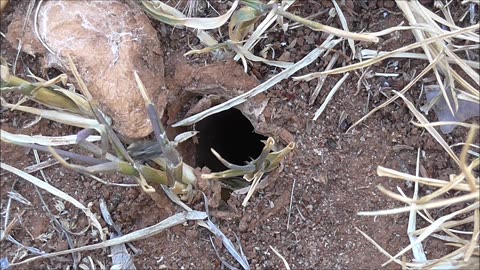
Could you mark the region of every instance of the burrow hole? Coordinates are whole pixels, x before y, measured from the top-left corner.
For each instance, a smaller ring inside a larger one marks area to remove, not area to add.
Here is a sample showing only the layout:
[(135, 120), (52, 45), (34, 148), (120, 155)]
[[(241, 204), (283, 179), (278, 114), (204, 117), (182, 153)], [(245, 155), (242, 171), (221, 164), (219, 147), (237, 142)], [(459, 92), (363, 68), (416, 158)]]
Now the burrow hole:
[[(199, 139), (196, 151), (196, 165), (199, 167), (207, 167), (213, 172), (219, 172), (227, 169), (212, 153), (210, 149), (215, 149), (224, 159), (233, 164), (239, 165), (243, 165), (259, 156), (265, 144), (260, 140), (265, 140), (268, 138), (254, 132), (254, 128), (250, 121), (237, 109), (229, 109), (206, 118), (196, 124), (195, 129), (200, 132), (198, 135)], [(235, 179), (226, 179), (222, 180), (221, 198), (225, 203), (230, 197), (232, 190), (244, 187), (249, 183), (239, 177)]]
[(268, 138), (254, 132), (254, 127), (246, 117), (237, 109), (233, 108), (210, 116), (196, 123), (195, 128), (198, 132), (199, 142), (197, 146), (196, 157), (196, 165), (199, 167), (207, 167), (213, 172), (219, 172), (227, 169), (210, 151), (211, 148), (215, 149), (223, 158), (231, 163), (239, 165), (244, 165), (248, 162), (258, 157), (264, 147), (264, 143), (260, 140), (265, 140)]

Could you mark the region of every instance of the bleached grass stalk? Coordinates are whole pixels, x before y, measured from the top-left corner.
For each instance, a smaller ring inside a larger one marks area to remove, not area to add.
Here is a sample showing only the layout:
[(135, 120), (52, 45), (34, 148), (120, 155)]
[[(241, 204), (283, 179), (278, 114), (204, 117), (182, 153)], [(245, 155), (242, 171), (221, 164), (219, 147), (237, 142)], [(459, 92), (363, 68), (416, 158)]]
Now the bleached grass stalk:
[[(354, 228), (361, 234), (371, 243), (383, 254), (387, 257), (389, 258), (393, 258), (394, 263), (395, 262), (400, 265), (402, 265), (402, 261), (399, 260), (395, 258), (389, 253), (384, 249), (369, 236), (364, 232), (358, 228), (356, 227)], [(406, 263), (406, 266), (411, 267), (415, 267), (420, 268), (425, 264), (423, 263)]]
[[(207, 229), (216, 236), (219, 237), (226, 248), (229, 252), (245, 270), (249, 270), (250, 269), (248, 261), (243, 253), (241, 247), (239, 253), (233, 244), (214, 223), (209, 220), (208, 215), (208, 201), (205, 202), (207, 220), (197, 220), (197, 224)], [(191, 208), (180, 200), (181, 199), (166, 186), (162, 185), (161, 187), (170, 200), (175, 203), (181, 207), (186, 211), (192, 211), (192, 208)], [(205, 201), (207, 196), (204, 195)]]
[(434, 127), (446, 125), (453, 125), (460, 126), (468, 128), (476, 128), (477, 126), (478, 125), (463, 122), (451, 121), (442, 121), (426, 123), (420, 123), (414, 122), (412, 121), (411, 123), (416, 126), (419, 127), (425, 127), (423, 128), (430, 127)]
[(18, 169), (6, 164), (2, 162), (0, 164), (1, 168), (10, 172), (24, 179), (38, 187), (43, 189), (56, 196), (64, 200), (69, 202), (76, 207), (85, 213), (89, 220), (98, 231), (100, 236), (102, 240), (107, 239), (100, 224), (95, 214), (92, 213), (89, 207), (85, 207), (84, 205), (74, 198), (64, 192), (37, 178)]
[(329, 93), (319, 109), (315, 112), (313, 119), (315, 122), (325, 109), (328, 104), (338, 90), (347, 78), (349, 77), (350, 73), (346, 73), (334, 86)]
[[(335, 0), (332, 0), (333, 3), (336, 11), (340, 20), (343, 30), (347, 32), (350, 32), (346, 19), (341, 9)], [(354, 41), (353, 39), (348, 39), (347, 41), (351, 50), (352, 54), (352, 59), (354, 59), (356, 55), (356, 51)]]
[[(377, 169), (377, 173), (379, 176), (408, 181), (417, 182), (424, 185), (441, 188), (442, 187), (447, 186), (452, 182), (448, 181), (431, 178), (421, 177), (415, 176), (405, 173), (400, 172), (395, 170), (379, 166)], [(459, 182), (458, 184), (452, 185), (451, 189), (459, 191), (464, 191), (466, 192), (470, 190), (469, 184)], [(478, 162), (477, 165), (478, 167)]]
[(190, 18), (185, 16), (181, 16), (178, 12), (172, 10), (177, 10), (157, 0), (152, 1), (143, 1), (141, 2), (145, 10), (149, 16), (162, 22), (174, 26), (183, 26), (191, 28), (205, 30), (210, 29), (214, 29), (220, 27), (226, 23), (233, 13), (239, 4), (239, 0), (235, 0), (232, 5), (230, 9), (224, 14), (220, 16), (211, 18), (204, 18), (194, 17)]
[[(435, 42), (423, 45), (422, 49), (429, 60), (433, 59), (438, 53), (445, 52), (447, 56), (454, 60), (456, 63), (477, 86), (472, 85), (468, 82), (453, 69), (451, 68), (449, 63), (445, 60), (440, 61), (438, 68), (434, 68), (434, 75), (450, 110), (454, 114), (458, 108), (458, 102), (454, 88), (456, 82), (473, 93), (478, 93), (478, 86), (480, 86), (480, 76), (468, 65), (455, 54), (447, 44), (452, 42), (449, 39), (442, 42)], [(450, 32), (442, 29), (436, 21), (438, 21), (439, 16), (430, 11), (417, 1), (406, 2), (396, 0), (397, 4), (404, 14), (410, 24), (422, 23), (428, 25), (434, 33), (426, 31), (423, 32), (417, 29), (412, 30), (412, 31), (418, 42), (432, 36)], [(458, 29), (451, 18), (450, 11), (448, 6), (442, 6), (441, 10), (446, 18), (441, 20), (452, 27), (452, 29)], [(479, 39), (478, 34), (472, 33), (468, 35), (476, 37), (468, 41), (479, 44)], [(447, 97), (447, 91), (452, 91), (453, 105)], [(456, 38), (465, 38), (467, 34), (460, 36)]]
[(478, 210), (478, 208), (480, 205), (477, 200), (477, 202), (469, 206), (444, 216), (438, 219), (428, 227), (428, 229), (423, 232), (423, 233), (419, 235), (415, 242), (411, 243), (410, 245), (406, 247), (391, 258), (385, 263), (381, 266), (385, 266), (391, 262), (396, 258), (402, 255), (406, 252), (410, 250), (413, 246), (419, 243), (429, 237), (432, 232), (439, 227), (446, 221), (451, 219), (458, 215), (463, 214), (476, 209)]
[[(16, 144), (36, 144), (50, 146), (73, 145), (77, 143), (77, 135), (55, 136), (48, 136), (36, 135), (32, 136), (20, 134), (13, 134), (6, 131), (0, 129), (0, 136), (1, 140)], [(86, 140), (90, 142), (100, 141), (102, 136), (89, 136)]]
[(281, 8), (277, 8), (276, 11), (277, 15), (279, 15), (294, 21), (299, 22), (304, 25), (315, 31), (319, 31), (323, 32), (339, 37), (346, 39), (359, 40), (357, 41), (379, 42), (379, 38), (371, 34), (366, 34), (350, 32), (339, 29), (313, 21), (307, 20), (301, 17), (285, 11)]
[[(309, 99), (309, 105), (313, 105), (313, 104), (318, 96), (318, 95), (322, 88), (328, 76), (329, 75), (323, 75), (318, 78), (318, 83)], [(337, 61), (339, 57), (340, 54), (338, 52), (334, 54), (325, 68), (325, 70), (331, 70)]]
[[(213, 46), (219, 43), (209, 34), (205, 31), (200, 29), (195, 29), (194, 31), (199, 39), (201, 43), (207, 46)], [(154, 3), (158, 5), (158, 7), (161, 9), (166, 13), (179, 18), (188, 18), (185, 14), (178, 10), (162, 2), (159, 1)]]
[(294, 63), (290, 62), (269, 60), (255, 55), (246, 49), (237, 42), (230, 40), (225, 42), (214, 46), (196, 50), (191, 50), (184, 54), (186, 56), (194, 54), (199, 54), (203, 53), (210, 52), (217, 49), (226, 47), (231, 49), (239, 55), (242, 61), (244, 67), (244, 71), (247, 72), (248, 68), (247, 60), (255, 62), (260, 62), (264, 63), (268, 65), (282, 68), (286, 68), (290, 67), (294, 65)]
[[(414, 53), (407, 52), (403, 53), (399, 53), (395, 55), (390, 56), (390, 58), (402, 58), (413, 59), (428, 60), (427, 56), (425, 54), (421, 53)], [(383, 56), (390, 52), (384, 51), (379, 51), (368, 49), (364, 49), (360, 51), (360, 52), (363, 59), (370, 59), (379, 56)], [(476, 69), (480, 69), (480, 63), (476, 61), (472, 61), (464, 59), (461, 59), (464, 63), (471, 67)], [(447, 56), (448, 57), (445, 57), (447, 62), (451, 64), (455, 64), (458, 62), (453, 59)]]
[[(430, 64), (403, 88), (400, 92), (402, 95), (406, 92), (421, 79), (422, 79), (424, 75), (428, 73), (439, 60), (443, 57), (442, 55), (438, 55)], [(395, 101), (399, 96), (395, 95), (380, 105), (380, 106), (376, 107), (360, 119), (350, 126), (350, 128), (346, 131), (348, 132), (356, 126), (374, 113), (384, 108)]]
[(468, 33), (477, 30), (480, 26), (479, 24), (461, 29), (437, 36), (428, 38), (424, 40), (408, 45), (385, 54), (365, 61), (334, 69), (327, 71), (311, 73), (309, 74), (297, 77), (294, 77), (294, 80), (302, 80), (309, 81), (322, 75), (327, 74), (343, 74), (343, 73), (362, 68), (364, 68), (377, 63), (389, 58), (396, 54), (405, 52), (422, 46), (423, 45), (442, 40), (449, 38), (454, 37), (462, 33)]
[(17, 266), (32, 262), (37, 260), (55, 257), (76, 252), (95, 250), (131, 242), (147, 238), (162, 232), (171, 227), (182, 224), (190, 220), (204, 220), (207, 216), (205, 212), (202, 212), (193, 210), (191, 211), (178, 213), (165, 219), (157, 224), (138, 230), (120, 237), (104, 241), (99, 243), (80, 247), (51, 253), (30, 258), (17, 263), (10, 264), (10, 266)]
[(43, 118), (57, 122), (73, 126), (84, 128), (90, 128), (95, 129), (102, 130), (101, 126), (97, 120), (90, 118), (71, 113), (55, 110), (51, 110), (41, 109), (25, 106), (12, 104), (5, 102), (2, 97), (2, 107), (20, 111), (27, 112), (31, 114), (37, 115)]
[[(416, 218), (417, 220), (415, 208), (416, 204), (412, 202), (411, 209), (409, 215), (407, 234), (409, 238), (411, 244), (418, 243), (412, 246), (412, 250), (414, 257), (417, 262), (424, 262), (428, 260), (425, 253), (421, 242), (417, 242), (417, 238), (414, 234), (416, 227)], [(414, 187), (414, 193), (411, 200), (415, 201), (418, 200), (419, 185), (418, 182), (415, 182)], [(420, 154), (421, 152), (419, 147), (417, 153), (416, 175), (418, 178), (420, 167)]]
[[(459, 159), (453, 151), (451, 150), (449, 146), (440, 134), (439, 134), (437, 130), (432, 127), (427, 125), (425, 128), (446, 151), (452, 158), (457, 164), (461, 166), (461, 163)], [(424, 124), (428, 124), (429, 122), (423, 114), (422, 114), (416, 109), (414, 104), (407, 99), (400, 93), (396, 91), (392, 91), (401, 98), (402, 98), (405, 103), (420, 123)]]
[[(267, 15), (265, 18), (257, 27), (247, 40), (243, 46), (243, 48), (247, 50), (251, 50), (258, 42), (261, 38), (262, 34), (277, 20), (277, 16), (274, 10), (271, 10)], [(286, 1), (282, 8), (286, 10), (292, 5), (295, 3), (295, 0), (290, 0), (292, 1)], [(235, 61), (238, 61), (240, 58), (240, 54), (236, 54), (234, 58)], [(267, 4), (272, 4), (276, 2), (272, 1), (271, 1)]]
[(172, 125), (174, 127), (190, 125), (195, 123), (211, 115), (224, 111), (241, 104), (250, 98), (255, 96), (269, 89), (281, 81), (288, 78), (301, 69), (310, 64), (323, 54), (329, 49), (332, 48), (340, 42), (340, 39), (332, 40), (334, 36), (330, 35), (320, 47), (313, 50), (301, 60), (258, 86), (244, 93), (225, 102), (182, 120)]
[[(439, 61), (440, 69), (436, 66), (433, 67), (433, 72), (442, 93), (452, 114), (456, 111), (450, 102), (446, 93), (448, 86), (453, 86), (453, 80), (451, 76), (446, 79), (445, 84), (441, 77), (440, 72), (443, 74), (446, 74), (448, 70), (447, 65), (443, 61)], [(419, 23), (418, 20), (422, 20), (419, 22), (424, 22), (424, 19), (416, 17), (413, 13), (412, 7), (408, 3), (396, 1), (397, 5), (402, 11), (404, 15), (408, 20), (411, 24), (415, 24)], [(439, 52), (439, 50), (444, 51), (437, 46), (436, 41), (428, 44), (422, 44), (421, 47), (426, 55), (429, 61), (431, 62)], [(413, 29), (412, 32), (415, 37), (417, 41), (421, 41), (425, 40), (428, 36), (428, 34), (417, 29)], [(438, 27), (438, 25), (435, 26)]]
[[(480, 164), (480, 159), (476, 158), (467, 166), (467, 155), (469, 147), (473, 142), (479, 128), (477, 124), (471, 128), (459, 159), (459, 166), (463, 172), (457, 175), (451, 175), (449, 181), (427, 178), (418, 176), (419, 161), (417, 159), (417, 171), (415, 176), (380, 167), (376, 170), (378, 175), (406, 181), (415, 181), (414, 197), (410, 200), (400, 191), (403, 196), (380, 187), (381, 192), (392, 198), (408, 204), (410, 206), (386, 210), (363, 212), (357, 214), (362, 215), (384, 215), (395, 214), (410, 211), (408, 235), (411, 241), (409, 245), (393, 256), (389, 254), (379, 246), (369, 237), (365, 233), (360, 232), (383, 253), (390, 259), (383, 266), (393, 262), (405, 266), (422, 269), (442, 268), (446, 267), (456, 269), (463, 267), (475, 268), (475, 264), (478, 260), (478, 241), (480, 225), (479, 212), (480, 206), (478, 190), (479, 186), (479, 177), (474, 177), (473, 172)], [(427, 260), (423, 256), (419, 244), (429, 237), (436, 237), (449, 242), (458, 249), (437, 260)], [(461, 209), (434, 219), (427, 210), (442, 207), (449, 207), (455, 204), (463, 205)], [(432, 193), (420, 198), (416, 197), (419, 183), (440, 188)], [(419, 265), (410, 265), (405, 261), (401, 261), (397, 259), (411, 249), (414, 253), (417, 263), (423, 263)], [(424, 228), (414, 231), (415, 216), (413, 212), (418, 214), (431, 224)], [(456, 195), (452, 197), (434, 200), (451, 190), (461, 190), (468, 193), (461, 195)], [(454, 230), (450, 228), (473, 223), (473, 231)], [(460, 237), (457, 234), (471, 235), (470, 241)], [(470, 215), (460, 220), (454, 220), (458, 215)], [(439, 231), (444, 232), (447, 236), (433, 234)], [(412, 107), (408, 105), (409, 108), (412, 112)], [(424, 215), (419, 211), (424, 210)], [(404, 99), (407, 104), (408, 100)]]
[(271, 246), (269, 246), (272, 251), (281, 259), (284, 264), (285, 268), (288, 270), (290, 270), (290, 267), (287, 261), (275, 248), (270, 245)]

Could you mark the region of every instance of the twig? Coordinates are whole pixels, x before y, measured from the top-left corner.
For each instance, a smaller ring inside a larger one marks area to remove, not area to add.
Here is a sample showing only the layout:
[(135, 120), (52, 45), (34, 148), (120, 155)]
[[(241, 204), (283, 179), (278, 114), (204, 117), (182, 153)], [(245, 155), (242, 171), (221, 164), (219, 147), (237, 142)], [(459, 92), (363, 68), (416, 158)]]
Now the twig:
[(270, 245), (269, 248), (270, 246), (270, 250), (271, 248), (273, 252), (281, 259), (284, 264), (286, 269), (289, 270), (290, 270), (290, 267), (288, 263), (284, 257), (274, 248)]
[(310, 64), (323, 54), (329, 49), (333, 47), (340, 42), (340, 39), (332, 40), (334, 36), (330, 35), (320, 47), (313, 50), (301, 60), (258, 86), (245, 93), (231, 99), (223, 103), (208, 109), (195, 115), (191, 116), (172, 125), (174, 127), (191, 125), (209, 116), (229, 109), (243, 103), (248, 99), (267, 90), (283, 80), (288, 78), (299, 70)]
[(350, 73), (346, 73), (335, 85), (329, 93), (319, 109), (316, 111), (314, 116), (313, 118), (313, 122), (314, 120), (315, 122), (325, 109), (327, 105), (332, 98), (341, 86), (343, 83), (348, 77)]
[(108, 240), (99, 243), (81, 247), (51, 253), (27, 259), (23, 261), (16, 263), (10, 265), (15, 266), (21, 265), (32, 262), (37, 260), (42, 259), (50, 258), (67, 254), (74, 252), (79, 252), (99, 249), (147, 238), (157, 234), (171, 227), (182, 224), (190, 220), (202, 220), (206, 218), (206, 213), (193, 210), (194, 211), (184, 212), (178, 213), (154, 225), (136, 231), (125, 235), (124, 236)]
[(291, 212), (293, 200), (293, 197), (295, 185), (296, 179), (293, 179), (292, 188), (290, 199), (289, 210), (288, 209), (287, 226), (287, 231), (289, 230), (289, 226), (290, 222)]
[[(313, 104), (317, 98), (319, 93), (321, 90), (328, 76), (329, 75), (325, 75), (318, 77), (318, 82), (316, 87), (314, 90), (314, 91), (310, 97), (309, 101), (309, 105), (313, 105)], [(329, 62), (324, 71), (331, 70), (337, 61), (339, 57), (340, 53), (338, 52), (336, 52), (332, 57)]]

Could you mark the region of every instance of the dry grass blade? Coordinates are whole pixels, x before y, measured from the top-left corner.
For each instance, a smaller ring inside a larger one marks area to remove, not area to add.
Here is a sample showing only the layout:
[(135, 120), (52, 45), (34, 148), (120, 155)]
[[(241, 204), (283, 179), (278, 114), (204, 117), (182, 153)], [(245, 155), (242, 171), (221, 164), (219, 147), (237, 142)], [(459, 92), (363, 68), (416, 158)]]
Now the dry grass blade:
[(40, 116), (42, 118), (69, 125), (84, 128), (88, 128), (97, 129), (100, 131), (102, 130), (101, 126), (97, 120), (89, 118), (75, 114), (55, 110), (51, 110), (41, 109), (25, 106), (12, 104), (8, 103), (2, 98), (1, 99), (2, 107), (9, 108), (15, 110), (26, 112), (36, 115)]
[[(435, 139), (446, 151), (459, 166), (461, 166), (461, 163), (459, 159), (451, 149), (440, 134), (439, 134), (437, 130), (430, 126), (426, 126), (427, 131), (432, 135)], [(401, 98), (402, 98), (405, 103), (420, 123), (424, 124), (428, 124), (429, 122), (415, 107), (415, 105), (406, 98), (400, 92), (394, 91), (393, 92)]]
[(381, 56), (376, 57), (368, 60), (343, 67), (338, 68), (328, 71), (319, 72), (308, 74), (303, 76), (295, 77), (294, 80), (304, 80), (308, 81), (318, 77), (325, 74), (340, 74), (369, 66), (382, 61), (395, 55), (401, 53), (420, 47), (423, 45), (453, 37), (463, 33), (467, 33), (472, 32), (479, 28), (480, 26), (479, 24), (461, 29), (437, 36), (431, 37), (426, 39), (406, 46), (387, 53)]
[[(455, 45), (448, 39), (437, 42), (435, 42), (421, 46), (425, 54), (430, 61), (433, 58), (439, 53), (445, 52), (448, 57), (455, 62), (476, 85), (473, 86), (457, 73), (457, 71), (451, 68), (447, 60), (442, 60), (439, 64), (438, 71), (435, 67), (434, 73), (443, 95), (452, 114), (457, 110), (459, 106), (455, 90), (455, 83), (459, 83), (463, 87), (472, 93), (479, 95), (477, 90), (480, 85), (480, 77), (477, 72), (472, 69), (462, 58), (461, 60), (451, 48)], [(430, 30), (422, 32), (417, 29), (411, 30), (418, 41), (421, 41), (428, 37), (444, 34), (450, 31), (442, 28), (438, 23), (447, 25), (452, 29), (463, 29), (455, 25), (450, 13), (450, 9), (448, 5), (441, 5), (441, 10), (446, 19), (441, 18), (436, 14), (430, 11), (417, 1), (412, 1), (408, 2), (402, 1), (397, 1), (397, 4), (404, 14), (410, 24), (424, 24), (428, 26)], [(476, 44), (477, 48), (480, 43), (478, 34), (471, 32), (455, 36), (455, 38), (464, 40), (467, 42)], [(453, 99), (453, 104), (447, 97), (447, 91), (451, 91), (451, 95)]]
[(100, 243), (76, 248), (72, 249), (55, 252), (27, 259), (18, 263), (10, 264), (10, 266), (16, 266), (28, 263), (41, 259), (50, 258), (72, 253), (100, 249), (143, 239), (153, 236), (171, 227), (182, 224), (190, 220), (203, 220), (207, 218), (206, 212), (193, 211), (177, 213), (152, 226), (141, 229), (114, 239), (107, 240)]
[(285, 268), (288, 270), (290, 270), (290, 267), (288, 263), (284, 257), (274, 248), (271, 245), (269, 246), (272, 251), (281, 259), (284, 264)]
[[(393, 256), (390, 254), (385, 250), (377, 243), (374, 240), (361, 230), (356, 227), (354, 228), (361, 234), (371, 243), (383, 254), (389, 258), (392, 258), (397, 264), (402, 265), (402, 263), (400, 260), (393, 258)], [(425, 264), (417, 263), (407, 263), (406, 266), (411, 267), (415, 267), (420, 268)]]
[(238, 6), (239, 0), (235, 0), (230, 8), (227, 13), (218, 17), (212, 18), (190, 18), (186, 17), (176, 16), (177, 14), (168, 13), (167, 5), (157, 0), (152, 1), (142, 1), (143, 6), (148, 15), (155, 19), (167, 24), (174, 26), (183, 26), (192, 28), (197, 29), (214, 29), (219, 27), (225, 24)]
[(467, 156), (469, 148), (469, 145), (472, 144), (475, 139), (476, 134), (480, 126), (476, 126), (476, 128), (471, 128), (468, 134), (467, 139), (461, 153), (460, 158), (460, 168), (462, 169), (462, 173), (465, 174), (468, 184), (470, 188), (471, 192), (477, 193), (478, 191), (477, 183), (479, 180), (475, 178), (471, 169), (468, 168), (467, 163)]
[(424, 123), (419, 123), (411, 121), (412, 124), (418, 127), (424, 127), (422, 128), (431, 127), (435, 127), (445, 125), (453, 125), (465, 127), (471, 129), (478, 129), (478, 125), (474, 124), (467, 123), (463, 122), (449, 121), (443, 121)]
[(0, 16), (1, 16), (9, 1), (10, 0), (1, 0), (0, 3)]
[[(294, 63), (282, 61), (278, 61), (268, 60), (264, 58), (256, 56), (241, 46), (240, 47), (237, 43), (227, 42), (227, 45), (234, 50), (237, 54), (242, 56), (251, 61), (261, 62), (265, 64), (282, 68), (288, 68), (294, 65)], [(248, 66), (244, 65), (245, 72), (247, 72), (247, 67)]]
[[(416, 212), (421, 210), (437, 208), (454, 204), (458, 204), (468, 202), (474, 200), (478, 200), (478, 194), (474, 193), (469, 193), (469, 194), (442, 200), (435, 201), (419, 205), (417, 200), (417, 205), (415, 208)], [(411, 210), (410, 206), (406, 207), (402, 207), (393, 209), (365, 212), (362, 211), (357, 213), (358, 215), (369, 216), (385, 215), (396, 214), (407, 212)], [(471, 205), (473, 208), (469, 208), (467, 209), (472, 210), (479, 206), (478, 201), (476, 203)]]
[[(404, 15), (412, 25), (419, 23), (418, 20), (424, 21), (424, 18), (416, 17), (413, 13), (413, 6), (408, 3), (402, 2), (397, 1), (397, 5), (402, 11)], [(436, 42), (428, 44), (422, 44), (422, 48), (426, 55), (429, 61), (432, 61), (435, 55), (439, 53), (438, 49), (442, 54), (444, 49), (440, 48)], [(446, 81), (445, 85), (442, 80), (439, 69), (435, 66), (433, 69), (434, 74), (443, 96), (447, 99), (447, 86), (453, 86), (453, 80)], [(417, 41), (424, 41), (428, 34), (417, 29), (411, 30)], [(447, 72), (448, 68), (441, 60), (439, 63), (442, 73)], [(448, 99), (447, 105), (448, 104), (450, 110), (452, 114), (457, 110), (454, 110)], [(432, 27), (439, 27), (436, 25)], [(448, 78), (451, 79), (451, 77)]]
[(415, 245), (419, 243), (428, 237), (433, 231), (439, 227), (446, 221), (451, 219), (460, 214), (462, 214), (466, 212), (471, 211), (480, 206), (479, 202), (477, 202), (473, 204), (460, 210), (454, 212), (444, 216), (438, 219), (433, 223), (420, 235), (418, 237), (414, 243), (412, 243), (394, 256), (381, 266), (385, 266), (391, 262), (396, 258), (402, 255), (409, 250)]
[[(202, 220), (197, 220), (197, 224), (207, 229), (222, 240), (222, 242), (225, 246), (229, 252), (240, 264), (245, 269), (250, 269), (248, 262), (240, 247), (240, 253), (237, 251), (233, 244), (223, 233), (215, 224), (208, 219), (208, 221)], [(170, 189), (163, 184), (161, 187), (170, 200), (171, 200), (182, 208), (187, 211), (191, 211), (192, 210), (189, 206), (182, 202), (178, 196)], [(204, 195), (207, 218), (208, 218), (208, 202), (206, 196)]]
[[(411, 244), (418, 243), (412, 246), (412, 250), (414, 257), (417, 262), (423, 262), (427, 261), (427, 258), (421, 242), (417, 242), (417, 238), (414, 234), (416, 227), (417, 212), (415, 210), (415, 202), (410, 205), (412, 206), (409, 215), (407, 234), (409, 238)], [(412, 197), (413, 202), (418, 200), (419, 185), (418, 182), (415, 182), (414, 187), (414, 193)], [(416, 173), (415, 176), (419, 176), (420, 166), (420, 156), (421, 152), (419, 147), (417, 153)]]
[[(260, 39), (261, 35), (276, 21), (278, 16), (275, 14), (275, 10), (270, 10), (270, 11), (265, 18), (258, 26), (246, 41), (244, 45), (243, 44), (243, 48), (247, 50), (251, 50)], [(292, 5), (295, 3), (295, 0), (290, 0), (288, 1), (284, 1), (282, 8), (286, 10)], [(234, 56), (234, 60), (237, 61), (240, 59), (240, 55), (238, 54)], [(274, 2), (270, 1), (269, 4), (273, 3)]]
[(477, 250), (477, 256), (478, 254), (478, 241), (480, 229), (480, 211), (479, 209), (475, 209), (474, 214), (474, 227), (471, 240), (466, 251), (464, 261), (467, 262), (469, 261), (475, 250)]
[[(421, 184), (430, 186), (435, 187), (442, 187), (447, 186), (451, 184), (451, 182), (447, 181), (430, 178), (420, 177), (415, 176), (401, 172), (391, 169), (380, 166), (377, 169), (377, 175), (384, 177), (389, 177), (395, 179), (399, 179), (409, 181), (417, 182)], [(452, 186), (451, 189), (455, 190), (464, 191), (470, 191), (469, 185), (465, 183), (459, 183)]]
[(334, 86), (329, 93), (319, 109), (315, 112), (313, 119), (313, 121), (316, 121), (321, 114), (325, 109), (329, 102), (330, 101), (341, 86), (348, 77), (350, 74), (351, 73), (346, 73)]
[(3, 163), (0, 163), (1, 168), (10, 172), (24, 179), (38, 187), (43, 189), (56, 196), (64, 200), (69, 202), (79, 209), (85, 213), (85, 214), (96, 228), (98, 230), (102, 240), (107, 239), (100, 224), (95, 214), (92, 213), (90, 209), (86, 207), (81, 203), (77, 200), (64, 192), (37, 178), (33, 176), (11, 166)]
[[(393, 261), (398, 264), (402, 263), (397, 258), (401, 256), (411, 249), (413, 250), (418, 262), (419, 254), (414, 248), (424, 240), (431, 236), (447, 241), (459, 248), (447, 255), (439, 259), (433, 260), (419, 259), (424, 265), (413, 267), (416, 268), (427, 269), (447, 267), (457, 269), (463, 267), (472, 267), (478, 260), (478, 241), (480, 225), (479, 212), (480, 205), (478, 191), (478, 178), (473, 178), (473, 172), (480, 164), (480, 159), (476, 158), (468, 165), (460, 165), (462, 172), (460, 175), (451, 175), (449, 181), (418, 177), (418, 168), (417, 171), (417, 176), (409, 175), (389, 169), (379, 167), (377, 171), (378, 175), (401, 179), (406, 181), (410, 180), (416, 182), (416, 184), (421, 183), (441, 188), (430, 194), (418, 199), (408, 200), (403, 198), (399, 198), (398, 194), (391, 192), (383, 192), (393, 198), (409, 204), (410, 206), (393, 209), (368, 212), (360, 212), (359, 215), (384, 215), (400, 213), (410, 210), (411, 216), (413, 210), (430, 223), (427, 227), (414, 231), (409, 227), (409, 237), (418, 236), (412, 239), (410, 245), (406, 247), (394, 256), (387, 254), (389, 259), (383, 266)], [(442, 216), (435, 221), (426, 209), (445, 207), (460, 203), (463, 207), (461, 209)], [(466, 158), (468, 150), (478, 129), (478, 125), (470, 131), (463, 149), (460, 160), (460, 164), (466, 164), (467, 160)], [(454, 197), (433, 201), (433, 199), (445, 194), (451, 189), (456, 190), (460, 190), (470, 192), (464, 195), (455, 195)], [(461, 225), (473, 223), (473, 231), (469, 232), (449, 229)], [(469, 217), (458, 220), (454, 220), (455, 216), (468, 214), (470, 213)], [(470, 241), (456, 235), (457, 234), (471, 235)], [(434, 235), (433, 233), (439, 231), (443, 231), (448, 236)], [(374, 242), (369, 237), (364, 234), (373, 244)], [(375, 245), (385, 254), (385, 253), (376, 243)], [(425, 215), (418, 211), (425, 210)], [(470, 175), (470, 180), (467, 179), (466, 175)]]
[[(364, 49), (360, 51), (360, 52), (363, 59), (370, 59), (379, 56), (383, 56), (390, 52), (383, 51), (379, 51), (367, 49)], [(404, 58), (415, 59), (428, 60), (427, 56), (425, 54), (419, 53), (398, 53), (398, 54), (390, 56), (390, 58)], [(476, 61), (467, 60), (465, 59), (461, 59), (461, 61), (471, 67), (476, 69), (480, 69), (480, 63)], [(445, 59), (448, 63), (452, 64), (456, 64), (458, 62), (453, 59), (447, 56)]]
[[(30, 144), (28, 143), (43, 145), (47, 146), (51, 146), (70, 145), (77, 144), (77, 135), (57, 136), (54, 137), (50, 136), (46, 136), (36, 135), (32, 136), (20, 134), (13, 134), (6, 131), (0, 129), (0, 140), (19, 145), (20, 144)], [(89, 136), (86, 140), (90, 142), (100, 141), (102, 137), (98, 136)]]
[[(318, 78), (318, 83), (309, 99), (309, 105), (313, 105), (318, 96), (318, 95), (322, 88), (328, 76), (329, 75), (323, 75)], [(325, 68), (325, 70), (331, 70), (336, 63), (340, 55), (338, 52), (333, 55), (328, 64)]]
[[(399, 92), (403, 94), (407, 91), (416, 83), (426, 74), (430, 71), (437, 62), (441, 59), (442, 55), (438, 55), (436, 59), (431, 62), (426, 68), (411, 81)], [(394, 95), (394, 96), (390, 98), (379, 106), (373, 109), (368, 113), (351, 125), (347, 131), (348, 132), (352, 129), (371, 115), (379, 110), (384, 108), (395, 101), (398, 97), (398, 95)]]
[[(207, 46), (213, 46), (218, 43), (213, 37), (203, 30), (199, 29), (195, 29), (194, 31), (196, 35), (199, 39), (201, 43)], [(161, 2), (158, 2), (158, 5), (167, 13), (175, 17), (180, 18), (186, 18), (187, 16), (180, 11)]]
[(224, 111), (241, 104), (250, 98), (269, 89), (281, 81), (288, 78), (299, 70), (310, 64), (326, 52), (325, 51), (333, 47), (341, 41), (339, 40), (332, 40), (334, 36), (329, 36), (326, 40), (320, 47), (313, 50), (301, 60), (258, 86), (243, 94), (233, 98), (223, 103), (213, 107), (180, 121), (172, 125), (174, 127), (185, 126), (193, 124), (211, 115)]
[(375, 36), (370, 34), (366, 34), (356, 33), (346, 31), (330, 26), (324, 25), (320, 23), (305, 19), (301, 17), (285, 11), (280, 8), (276, 8), (276, 14), (300, 23), (306, 26), (315, 31), (320, 31), (325, 32), (332, 35), (347, 39), (372, 42), (378, 42), (379, 38)]
[[(332, 0), (333, 3), (336, 11), (339, 17), (343, 30), (347, 32), (350, 32), (348, 26), (348, 24), (344, 15), (341, 9), (335, 0)], [(356, 54), (355, 43), (354, 45), (354, 40), (350, 39), (347, 40), (352, 53), (352, 57), (354, 58)]]

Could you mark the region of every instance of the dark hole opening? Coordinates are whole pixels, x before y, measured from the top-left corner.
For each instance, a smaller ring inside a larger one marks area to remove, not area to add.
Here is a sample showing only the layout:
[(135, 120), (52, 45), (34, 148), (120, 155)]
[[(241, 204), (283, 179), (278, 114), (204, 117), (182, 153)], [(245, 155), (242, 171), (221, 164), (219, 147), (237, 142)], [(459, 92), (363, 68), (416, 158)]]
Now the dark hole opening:
[(218, 172), (227, 169), (210, 151), (211, 148), (215, 149), (223, 158), (231, 163), (239, 165), (244, 165), (249, 161), (258, 157), (265, 145), (260, 141), (268, 138), (254, 132), (254, 127), (246, 117), (237, 109), (230, 109), (223, 112), (212, 115), (197, 123), (196, 128), (199, 132), (199, 144), (197, 150), (196, 162), (199, 167), (207, 166), (213, 172)]

